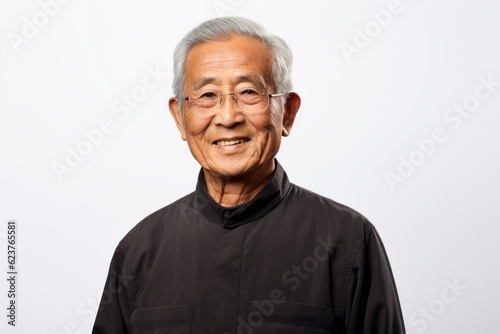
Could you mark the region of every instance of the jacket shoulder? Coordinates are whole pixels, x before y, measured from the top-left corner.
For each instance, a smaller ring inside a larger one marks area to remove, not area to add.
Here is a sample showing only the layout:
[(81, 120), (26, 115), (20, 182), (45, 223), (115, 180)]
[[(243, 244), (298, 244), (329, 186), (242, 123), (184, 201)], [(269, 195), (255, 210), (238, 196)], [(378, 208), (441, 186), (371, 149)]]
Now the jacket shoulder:
[(289, 196), (291, 201), (297, 205), (292, 206), (301, 211), (305, 218), (311, 217), (313, 222), (328, 227), (345, 230), (356, 230), (364, 236), (374, 228), (373, 224), (362, 214), (351, 207), (302, 187), (291, 183)]
[(129, 249), (134, 244), (146, 242), (150, 243), (162, 235), (169, 224), (176, 223), (183, 215), (183, 210), (188, 207), (188, 204), (192, 199), (195, 193), (193, 192), (181, 198), (150, 214), (144, 218), (131, 229), (120, 241), (118, 247), (124, 250)]

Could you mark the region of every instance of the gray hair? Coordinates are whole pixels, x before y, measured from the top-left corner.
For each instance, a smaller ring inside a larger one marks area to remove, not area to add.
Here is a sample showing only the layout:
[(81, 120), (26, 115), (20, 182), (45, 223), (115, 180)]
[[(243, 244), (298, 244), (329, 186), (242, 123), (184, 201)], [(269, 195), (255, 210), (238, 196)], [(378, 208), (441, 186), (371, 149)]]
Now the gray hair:
[(291, 70), (293, 56), (291, 51), (287, 44), (284, 40), (277, 36), (269, 34), (262, 26), (249, 19), (241, 17), (222, 17), (209, 20), (204, 22), (192, 30), (179, 42), (174, 51), (174, 68), (173, 91), (179, 102), (179, 108), (182, 112), (182, 101), (185, 82), (185, 71), (186, 61), (188, 54), (194, 46), (211, 41), (217, 41), (229, 39), (235, 35), (252, 37), (260, 41), (270, 49), (273, 61), (272, 66), (272, 75), (275, 88), (277, 93), (286, 93), (285, 98), (281, 99), (283, 105), (289, 93), (292, 89)]

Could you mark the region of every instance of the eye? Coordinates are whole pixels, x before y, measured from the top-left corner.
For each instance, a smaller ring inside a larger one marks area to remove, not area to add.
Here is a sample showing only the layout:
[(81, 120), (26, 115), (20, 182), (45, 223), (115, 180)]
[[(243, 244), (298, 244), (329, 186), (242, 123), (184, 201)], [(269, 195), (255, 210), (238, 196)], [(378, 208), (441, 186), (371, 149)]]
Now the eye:
[(206, 99), (212, 99), (217, 97), (217, 94), (214, 92), (212, 91), (208, 91), (203, 93), (197, 98), (203, 99), (201, 98)]
[(254, 90), (249, 88), (247, 89), (243, 89), (240, 93), (240, 95), (245, 95), (249, 96), (254, 95), (258, 95), (258, 93)]

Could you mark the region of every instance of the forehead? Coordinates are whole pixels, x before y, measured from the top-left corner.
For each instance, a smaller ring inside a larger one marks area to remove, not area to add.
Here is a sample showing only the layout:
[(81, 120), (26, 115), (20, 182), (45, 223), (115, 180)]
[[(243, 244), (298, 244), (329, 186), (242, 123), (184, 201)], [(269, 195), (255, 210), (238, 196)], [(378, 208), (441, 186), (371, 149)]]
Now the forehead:
[(197, 89), (202, 87), (193, 87), (212, 83), (222, 85), (234, 84), (246, 78), (262, 78), (269, 85), (271, 84), (272, 72), (271, 66), (272, 62), (271, 52), (267, 46), (260, 41), (254, 38), (245, 36), (234, 36), (227, 40), (213, 41), (208, 42), (197, 45), (190, 50), (186, 59), (185, 88), (190, 89)]

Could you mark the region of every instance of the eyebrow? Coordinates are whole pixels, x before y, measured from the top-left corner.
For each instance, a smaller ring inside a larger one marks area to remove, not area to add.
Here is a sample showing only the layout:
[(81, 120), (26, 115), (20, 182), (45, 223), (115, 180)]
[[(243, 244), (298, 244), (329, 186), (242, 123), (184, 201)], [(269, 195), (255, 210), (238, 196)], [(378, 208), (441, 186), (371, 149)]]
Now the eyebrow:
[(215, 77), (202, 77), (198, 79), (197, 79), (194, 84), (193, 89), (195, 90), (199, 89), (204, 86), (215, 81)]
[[(236, 83), (247, 82), (248, 82), (258, 87), (267, 88), (267, 83), (266, 85), (265, 81), (262, 76), (258, 75), (241, 75), (236, 78)], [(213, 83), (216, 79), (216, 77), (206, 76), (207, 77), (202, 77), (196, 80), (193, 87), (194, 90), (200, 89), (202, 87), (208, 84)]]

